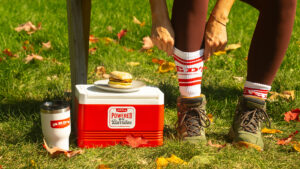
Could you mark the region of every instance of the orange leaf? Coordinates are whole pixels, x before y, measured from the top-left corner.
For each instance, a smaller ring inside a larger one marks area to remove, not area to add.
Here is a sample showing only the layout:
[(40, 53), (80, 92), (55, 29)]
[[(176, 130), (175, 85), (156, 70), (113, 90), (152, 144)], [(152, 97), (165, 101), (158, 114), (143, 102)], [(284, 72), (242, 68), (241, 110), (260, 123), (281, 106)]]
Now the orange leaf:
[(289, 137), (281, 139), (280, 138), (277, 142), (278, 145), (286, 145), (291, 142), (291, 141), (296, 134), (298, 134), (298, 131), (296, 131), (290, 135), (289, 136)]
[(27, 55), (27, 57), (25, 59), (25, 63), (28, 63), (33, 60), (38, 60), (42, 61), (43, 59), (43, 57), (35, 54), (30, 54), (32, 55)]
[(20, 56), (17, 54), (13, 54), (9, 48), (5, 49), (1, 52), (4, 54), (12, 58), (17, 58)]
[(89, 51), (90, 54), (95, 54), (97, 47), (92, 47), (94, 48), (90, 48)]
[(296, 142), (298, 143), (293, 144), (293, 148), (297, 151), (300, 152), (300, 142)]
[(124, 36), (126, 35), (127, 31), (127, 29), (122, 29), (117, 35), (119, 40)]
[(146, 140), (140, 137), (133, 137), (132, 135), (128, 135), (126, 138), (127, 145), (128, 145), (133, 148), (139, 147), (140, 146), (144, 144), (147, 144), (148, 142), (148, 140)]
[(124, 46), (123, 45), (123, 49), (128, 52), (133, 52), (134, 50), (130, 48), (128, 48)]
[(209, 113), (207, 115), (211, 123), (213, 122), (213, 115)]
[(160, 65), (164, 63), (165, 61), (166, 63), (166, 61), (162, 59), (152, 58), (152, 62), (154, 63), (158, 63)]
[(226, 51), (218, 51), (216, 52), (212, 53), (217, 56), (226, 54)]
[(133, 21), (135, 24), (139, 24), (140, 26), (141, 22), (134, 16), (133, 17)]
[(153, 48), (153, 44), (151, 38), (148, 36), (147, 36), (143, 38), (143, 45), (141, 50), (144, 51), (142, 50), (147, 50)]
[(98, 169), (110, 169), (109, 166), (108, 166), (104, 164), (100, 164), (98, 167)]
[(174, 68), (176, 67), (174, 63), (170, 62), (164, 62), (159, 66), (158, 71), (160, 73), (165, 73), (176, 69)]
[(299, 117), (300, 113), (300, 109), (298, 108), (296, 109), (294, 109), (285, 113), (284, 115), (284, 117), (285, 115), (284, 120), (288, 122), (292, 120), (294, 120), (300, 122)]
[(272, 129), (264, 128), (260, 131), (263, 133), (273, 134), (276, 133), (284, 133), (281, 131), (276, 129)]
[(81, 150), (69, 151), (65, 150), (57, 147), (49, 148), (44, 138), (44, 143), (43, 147), (49, 152), (52, 157), (54, 157), (60, 154), (64, 154), (66, 157), (70, 158), (78, 154), (83, 154), (84, 151), (80, 149)]
[(213, 144), (210, 139), (207, 143), (207, 145), (212, 146), (210, 147), (215, 147), (220, 149), (226, 147), (226, 144), (221, 145), (219, 144)]
[(43, 49), (47, 50), (51, 48), (51, 42), (49, 41), (45, 43), (42, 42), (42, 49)]
[(41, 29), (41, 23), (38, 23), (38, 24), (37, 28), (36, 26), (31, 23), (33, 22), (28, 21), (30, 22), (27, 22), (23, 24), (22, 24), (15, 28), (15, 31), (20, 32), (23, 30), (26, 32), (28, 33), (26, 34), (31, 34), (35, 32), (36, 32), (36, 31)]
[(100, 39), (94, 36), (95, 35), (90, 35), (89, 38), (89, 42), (92, 43), (97, 43), (99, 40)]

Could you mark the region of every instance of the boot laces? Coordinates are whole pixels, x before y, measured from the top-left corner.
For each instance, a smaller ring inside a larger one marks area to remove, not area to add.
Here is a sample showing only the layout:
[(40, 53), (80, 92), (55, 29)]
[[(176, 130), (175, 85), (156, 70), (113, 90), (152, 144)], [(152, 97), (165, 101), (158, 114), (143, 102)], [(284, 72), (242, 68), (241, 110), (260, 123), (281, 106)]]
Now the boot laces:
[(210, 126), (210, 121), (204, 110), (198, 107), (194, 107), (196, 108), (191, 108), (188, 110), (182, 113), (184, 115), (179, 123), (179, 126), (185, 125), (187, 132), (189, 136), (196, 136), (200, 135), (200, 130), (203, 130), (203, 128), (206, 128)]
[(269, 117), (265, 110), (258, 108), (253, 109), (255, 110), (246, 111), (241, 117), (241, 126), (244, 131), (252, 133), (256, 133), (260, 122), (267, 122), (267, 127), (269, 127), (270, 129), (271, 123)]

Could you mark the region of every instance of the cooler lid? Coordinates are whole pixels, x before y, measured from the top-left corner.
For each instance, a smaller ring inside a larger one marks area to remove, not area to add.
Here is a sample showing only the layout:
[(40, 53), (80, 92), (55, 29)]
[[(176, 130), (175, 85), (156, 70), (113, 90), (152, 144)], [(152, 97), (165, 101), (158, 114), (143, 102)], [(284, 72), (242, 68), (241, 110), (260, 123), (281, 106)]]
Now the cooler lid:
[(79, 104), (141, 104), (139, 105), (148, 104), (160, 105), (164, 104), (164, 94), (156, 87), (152, 87), (148, 86), (142, 87), (139, 91), (135, 92), (127, 93), (120, 93), (105, 91), (98, 88), (93, 85), (76, 85), (76, 88), (75, 95), (79, 102)]

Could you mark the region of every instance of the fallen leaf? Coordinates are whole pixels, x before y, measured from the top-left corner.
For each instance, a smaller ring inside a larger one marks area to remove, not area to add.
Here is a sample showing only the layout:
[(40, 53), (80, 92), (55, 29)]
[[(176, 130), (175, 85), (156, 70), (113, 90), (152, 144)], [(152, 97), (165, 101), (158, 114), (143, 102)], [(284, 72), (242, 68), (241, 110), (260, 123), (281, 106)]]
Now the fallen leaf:
[(140, 22), (134, 15), (133, 18), (133, 22), (136, 24), (140, 25), (142, 28), (145, 24), (145, 22)]
[(123, 45), (123, 49), (128, 52), (133, 52), (134, 50), (130, 48), (128, 48), (124, 46)]
[(242, 141), (237, 142), (239, 143), (235, 143), (233, 144), (241, 148), (252, 148), (256, 149), (256, 150), (261, 152), (263, 150), (260, 146), (253, 144), (252, 144), (248, 142)]
[(64, 154), (66, 157), (70, 158), (78, 154), (82, 154), (85, 152), (81, 149), (73, 151), (69, 151), (65, 150), (62, 149), (57, 147), (49, 148), (44, 138), (43, 142), (44, 140), (44, 144), (43, 147), (50, 153), (51, 157), (54, 157), (60, 154)]
[(160, 73), (165, 73), (170, 71), (175, 70), (176, 65), (172, 62), (165, 62), (163, 63), (159, 66), (158, 71)]
[(170, 163), (179, 164), (187, 165), (186, 164), (188, 163), (175, 155), (173, 154), (168, 158), (165, 159)]
[(264, 128), (260, 131), (263, 133), (273, 134), (276, 133), (283, 133), (281, 130), (273, 129)]
[(111, 34), (114, 28), (111, 26), (107, 26), (107, 29)]
[(152, 58), (152, 62), (154, 63), (158, 63), (160, 65), (164, 63), (165, 61), (166, 63), (166, 61), (162, 59)]
[(226, 147), (226, 144), (221, 145), (219, 144), (213, 144), (211, 140), (210, 139), (207, 143), (207, 145), (212, 146), (210, 147), (215, 147), (220, 149)]
[(94, 73), (95, 71), (96, 76), (101, 77), (103, 77), (104, 74), (106, 74), (106, 70), (104, 66), (98, 66), (96, 67)]
[(34, 160), (30, 160), (30, 168), (37, 168), (37, 165)]
[(24, 30), (26, 32), (28, 33), (26, 34), (31, 34), (35, 32), (36, 32), (36, 31), (41, 29), (41, 23), (38, 23), (38, 24), (37, 28), (36, 26), (31, 23), (33, 22), (28, 21), (30, 22), (27, 22), (23, 24), (22, 24), (15, 28), (15, 31), (20, 32)]
[(246, 57), (243, 59), (248, 60), (248, 57)]
[(1, 56), (0, 58), (0, 62), (2, 62), (4, 60)]
[(134, 16), (133, 17), (133, 21), (135, 24), (139, 24), (140, 26), (141, 22)]
[(14, 56), (13, 55), (13, 54), (9, 48), (7, 48), (3, 50), (2, 53), (10, 57)]
[(298, 134), (298, 131), (295, 131), (295, 132), (288, 136), (287, 138), (279, 139), (277, 142), (278, 145), (285, 145), (289, 144), (295, 135)]
[(49, 41), (45, 43), (42, 42), (42, 49), (47, 50), (51, 49), (51, 42)]
[(230, 44), (225, 47), (225, 51), (235, 50), (241, 47), (241, 44), (239, 43), (235, 44)]
[(110, 169), (108, 165), (102, 164), (101, 163), (98, 167), (98, 169)]
[(293, 148), (297, 151), (300, 152), (300, 142), (296, 142), (298, 143), (293, 144)]
[(153, 54), (153, 50), (151, 49), (147, 49), (149, 50), (146, 50), (147, 55), (149, 56)]
[(103, 37), (105, 38), (101, 38), (105, 43), (107, 45), (111, 43), (117, 43), (117, 41), (113, 39), (108, 37)]
[(141, 64), (138, 62), (127, 62), (126, 64), (130, 66), (137, 66)]
[(62, 63), (57, 60), (58, 59), (53, 58), (51, 61), (56, 64), (61, 65)]
[(100, 39), (94, 36), (95, 35), (90, 35), (89, 38), (89, 42), (92, 43), (97, 43), (99, 40)]
[(290, 100), (294, 100), (295, 98), (295, 91), (293, 90), (289, 91), (284, 91), (281, 93), (273, 92), (269, 92), (269, 93), (268, 101), (272, 101), (270, 102), (276, 101), (280, 99)]
[(154, 46), (152, 41), (150, 37), (148, 36), (147, 36), (143, 38), (143, 45), (141, 50), (143, 51), (146, 50), (153, 48), (153, 46)]
[(127, 29), (122, 29), (117, 35), (119, 40), (124, 36), (126, 35), (127, 31)]
[(95, 54), (97, 49), (97, 47), (92, 47), (94, 48), (90, 48), (89, 51), (90, 54)]
[(169, 165), (168, 164), (169, 162), (163, 157), (161, 157), (156, 159), (156, 163), (157, 169), (160, 169)]
[(216, 56), (222, 55), (226, 54), (226, 51), (219, 51), (212, 53)]
[(160, 169), (164, 167), (167, 167), (169, 163), (184, 165), (185, 165), (189, 164), (185, 161), (176, 156), (177, 155), (172, 154), (169, 158), (160, 157), (156, 159), (156, 161), (157, 169)]
[(244, 78), (245, 77), (241, 77), (233, 76), (233, 79), (238, 80), (236, 81), (242, 82)]
[(26, 64), (33, 60), (38, 60), (42, 61), (43, 59), (43, 57), (35, 54), (30, 54), (32, 55), (27, 55), (26, 59), (25, 57), (25, 62)]
[(147, 144), (148, 142), (148, 140), (146, 140), (141, 137), (133, 137), (132, 135), (128, 135), (126, 138), (127, 145), (128, 145), (133, 148), (134, 148), (144, 145), (142, 144)]
[(294, 120), (300, 122), (299, 117), (300, 113), (300, 109), (298, 108), (296, 109), (294, 109), (285, 113), (284, 115), (284, 117), (285, 115), (284, 120), (288, 122), (292, 120)]
[(207, 114), (207, 115), (211, 123), (213, 122), (213, 115), (210, 113)]

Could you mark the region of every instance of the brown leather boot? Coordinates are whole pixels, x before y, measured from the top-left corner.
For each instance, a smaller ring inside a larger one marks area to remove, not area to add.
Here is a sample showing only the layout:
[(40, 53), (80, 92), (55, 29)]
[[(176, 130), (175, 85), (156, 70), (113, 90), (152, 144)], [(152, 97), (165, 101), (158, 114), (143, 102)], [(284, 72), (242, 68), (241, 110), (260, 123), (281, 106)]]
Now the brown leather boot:
[(200, 96), (194, 97), (178, 97), (177, 102), (178, 120), (176, 124), (176, 128), (179, 139), (180, 138), (191, 143), (195, 143), (196, 144), (206, 140), (205, 132), (204, 128), (206, 128), (210, 125), (210, 121), (207, 115), (206, 114), (205, 108), (206, 102), (205, 96), (201, 94)]

